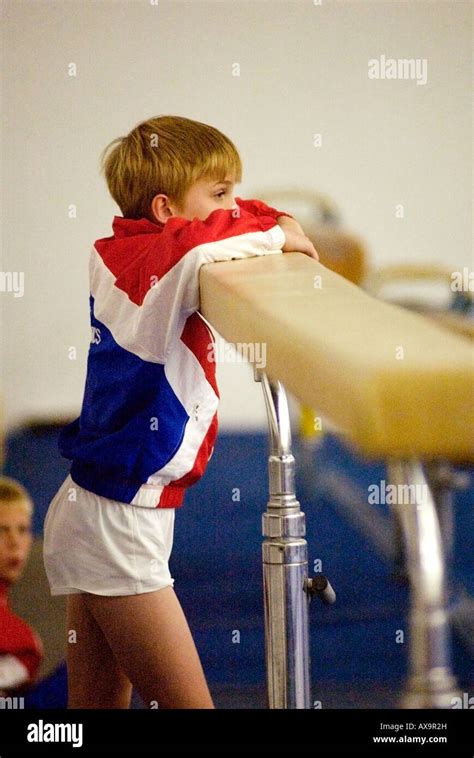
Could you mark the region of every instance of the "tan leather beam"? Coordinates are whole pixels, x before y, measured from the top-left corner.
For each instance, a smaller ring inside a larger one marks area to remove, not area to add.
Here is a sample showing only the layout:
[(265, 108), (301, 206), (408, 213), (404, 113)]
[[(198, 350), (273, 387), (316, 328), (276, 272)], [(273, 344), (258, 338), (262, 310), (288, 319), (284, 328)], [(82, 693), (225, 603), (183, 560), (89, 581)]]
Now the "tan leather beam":
[(427, 317), (436, 321), (441, 326), (446, 329), (453, 331), (466, 338), (474, 341), (474, 321), (470, 316), (454, 312), (439, 312), (434, 311), (426, 313)]
[(234, 343), (264, 343), (266, 347), (266, 372), (272, 379), (280, 379), (292, 394), (334, 424), (358, 450), (371, 457), (414, 456), (422, 458), (445, 457), (454, 461), (474, 461), (474, 351), (470, 342), (441, 328), (422, 316), (378, 300), (310, 258), (300, 253), (286, 253), (204, 265), (200, 270), (201, 313), (227, 341)]

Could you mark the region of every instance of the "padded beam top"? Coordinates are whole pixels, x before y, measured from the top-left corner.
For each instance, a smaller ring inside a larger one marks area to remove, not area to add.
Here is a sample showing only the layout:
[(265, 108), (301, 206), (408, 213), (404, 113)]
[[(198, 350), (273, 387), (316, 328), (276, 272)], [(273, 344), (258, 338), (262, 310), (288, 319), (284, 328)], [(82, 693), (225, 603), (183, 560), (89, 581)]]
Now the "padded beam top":
[(227, 341), (234, 343), (266, 343), (266, 372), (271, 379), (279, 379), (294, 396), (314, 409), (316, 415), (333, 423), (359, 451), (371, 457), (445, 457), (454, 461), (474, 462), (474, 351), (471, 343), (420, 315), (375, 299), (353, 284), (301, 253), (286, 253), (204, 265), (200, 270), (201, 313)]

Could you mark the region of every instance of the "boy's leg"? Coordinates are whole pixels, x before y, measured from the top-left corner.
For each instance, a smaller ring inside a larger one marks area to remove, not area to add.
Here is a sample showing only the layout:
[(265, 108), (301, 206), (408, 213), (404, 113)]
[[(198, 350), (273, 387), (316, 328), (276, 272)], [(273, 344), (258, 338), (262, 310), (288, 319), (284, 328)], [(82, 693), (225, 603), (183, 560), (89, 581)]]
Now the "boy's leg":
[(99, 709), (120, 708), (130, 708), (132, 685), (117, 661), (104, 635), (85, 602), (86, 594), (74, 594), (67, 597), (67, 659), (68, 681), (68, 708), (95, 708)]
[(182, 608), (172, 586), (157, 591), (129, 596), (107, 597), (89, 594), (85, 596), (88, 607), (100, 626), (113, 652), (132, 683), (137, 689), (147, 707), (172, 708), (214, 708), (196, 648)]

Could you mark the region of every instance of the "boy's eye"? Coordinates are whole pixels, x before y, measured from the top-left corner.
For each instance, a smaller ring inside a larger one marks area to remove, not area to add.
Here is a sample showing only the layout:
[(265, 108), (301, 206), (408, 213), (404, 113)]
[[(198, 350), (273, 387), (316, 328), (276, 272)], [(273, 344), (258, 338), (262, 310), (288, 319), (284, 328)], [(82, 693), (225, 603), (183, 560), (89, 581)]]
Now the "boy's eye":
[(226, 190), (222, 191), (216, 194), (217, 197), (221, 197), (226, 194)]

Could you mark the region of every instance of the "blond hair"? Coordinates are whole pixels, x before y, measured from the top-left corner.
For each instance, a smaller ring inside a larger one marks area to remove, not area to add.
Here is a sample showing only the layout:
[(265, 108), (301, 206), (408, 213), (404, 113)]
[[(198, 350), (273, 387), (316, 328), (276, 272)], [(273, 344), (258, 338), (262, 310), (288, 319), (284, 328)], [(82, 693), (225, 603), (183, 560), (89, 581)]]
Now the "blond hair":
[(29, 515), (32, 515), (34, 507), (33, 502), (25, 487), (16, 480), (5, 476), (0, 476), (0, 507), (5, 504), (13, 504), (21, 506), (27, 511)]
[(151, 118), (136, 125), (127, 136), (116, 138), (101, 152), (101, 165), (110, 193), (125, 217), (134, 219), (147, 218), (155, 222), (151, 209), (151, 203), (155, 195), (163, 193), (181, 209), (187, 192), (198, 179), (207, 178), (222, 181), (230, 171), (236, 183), (242, 181), (242, 168), (240, 156), (232, 141), (212, 126), (183, 117), (166, 115)]

